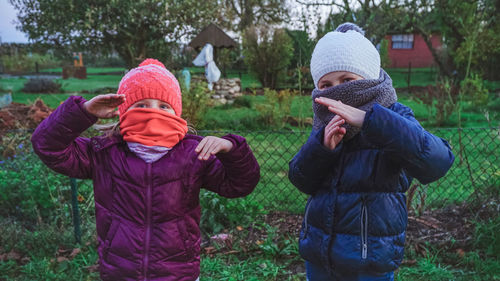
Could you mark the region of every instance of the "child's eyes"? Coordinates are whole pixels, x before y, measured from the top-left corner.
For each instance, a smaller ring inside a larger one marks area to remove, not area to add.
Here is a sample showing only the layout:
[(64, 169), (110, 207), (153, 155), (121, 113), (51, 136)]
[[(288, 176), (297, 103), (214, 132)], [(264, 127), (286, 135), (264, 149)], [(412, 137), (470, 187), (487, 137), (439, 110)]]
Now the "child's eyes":
[(136, 107), (143, 108), (147, 107), (146, 106), (145, 104), (137, 104)]
[(354, 80), (354, 78), (345, 78), (343, 81), (343, 83), (349, 82)]
[(171, 109), (171, 106), (167, 104), (162, 104), (161, 106), (160, 104), (160, 109)]
[(320, 89), (325, 89), (331, 87), (332, 85), (328, 83), (325, 83), (320, 85)]

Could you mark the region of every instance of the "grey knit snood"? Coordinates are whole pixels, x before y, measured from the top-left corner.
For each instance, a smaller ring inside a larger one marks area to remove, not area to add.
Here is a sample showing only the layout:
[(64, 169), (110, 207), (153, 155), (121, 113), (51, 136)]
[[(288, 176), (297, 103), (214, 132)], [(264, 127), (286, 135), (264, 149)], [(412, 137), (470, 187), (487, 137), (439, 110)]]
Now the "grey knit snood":
[[(377, 103), (385, 107), (389, 107), (397, 101), (397, 97), (396, 92), (392, 84), (392, 80), (385, 71), (381, 68), (379, 79), (369, 79), (357, 80), (345, 83), (323, 90), (313, 89), (312, 96), (314, 117), (313, 122), (313, 129), (318, 130), (322, 127), (327, 125), (330, 120), (336, 115), (329, 111), (327, 107), (314, 102), (315, 98), (324, 97), (340, 101), (345, 104), (358, 108), (367, 112)], [(353, 127), (345, 122), (346, 134), (343, 140), (349, 140), (359, 132), (360, 128)]]

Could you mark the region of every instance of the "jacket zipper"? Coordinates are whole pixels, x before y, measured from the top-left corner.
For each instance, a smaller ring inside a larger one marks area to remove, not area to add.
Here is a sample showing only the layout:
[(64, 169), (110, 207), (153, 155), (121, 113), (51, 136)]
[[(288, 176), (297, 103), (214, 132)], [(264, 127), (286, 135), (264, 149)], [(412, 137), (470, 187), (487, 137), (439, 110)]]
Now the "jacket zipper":
[(145, 242), (145, 246), (143, 261), (143, 272), (144, 280), (148, 280), (148, 271), (150, 239), (151, 225), (151, 207), (152, 209), (151, 202), (152, 183), (151, 170), (151, 163), (147, 163), (147, 172), (146, 177), (148, 184), (146, 192), (146, 223)]
[(362, 255), (362, 259), (366, 259), (367, 257), (367, 252), (368, 248), (367, 244), (368, 236), (368, 215), (366, 203), (366, 199), (363, 195), (362, 201), (361, 214), (360, 218), (361, 224), (361, 237)]

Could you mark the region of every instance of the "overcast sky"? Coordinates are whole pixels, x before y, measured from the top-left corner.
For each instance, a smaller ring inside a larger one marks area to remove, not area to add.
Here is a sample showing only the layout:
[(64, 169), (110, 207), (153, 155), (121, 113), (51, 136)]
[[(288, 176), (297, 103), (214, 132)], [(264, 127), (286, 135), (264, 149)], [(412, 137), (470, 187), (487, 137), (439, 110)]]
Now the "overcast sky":
[(0, 34), (1, 42), (11, 42), (24, 43), (28, 42), (28, 38), (21, 32), (15, 29), (15, 24), (13, 23), (16, 18), (16, 12), (12, 5), (6, 0), (0, 0)]

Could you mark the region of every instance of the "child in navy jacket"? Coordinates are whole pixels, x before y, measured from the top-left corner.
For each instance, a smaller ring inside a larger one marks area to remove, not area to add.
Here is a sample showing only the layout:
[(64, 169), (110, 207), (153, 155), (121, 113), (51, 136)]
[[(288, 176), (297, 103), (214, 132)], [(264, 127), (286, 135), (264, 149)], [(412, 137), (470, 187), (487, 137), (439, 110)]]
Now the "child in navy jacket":
[(290, 163), (289, 179), (298, 189), (310, 196), (306, 208), (304, 220), (299, 239), (299, 252), (306, 261), (307, 278), (312, 281), (343, 280), (394, 280), (394, 270), (398, 268), (403, 257), (407, 216), (405, 193), (415, 177), (424, 185), (443, 177), (455, 159), (447, 142), (423, 129), (415, 118), (411, 109), (399, 103), (391, 79), (380, 66), (380, 55), (358, 26), (346, 22), (319, 40), (314, 50), (311, 61), (311, 73), (316, 87), (312, 93), (314, 117), (313, 130), (308, 140)]

